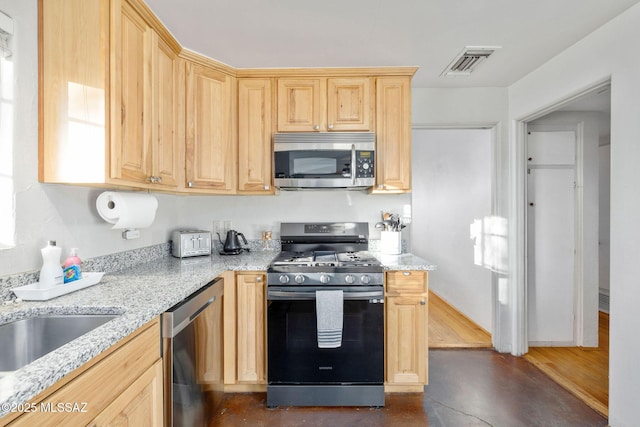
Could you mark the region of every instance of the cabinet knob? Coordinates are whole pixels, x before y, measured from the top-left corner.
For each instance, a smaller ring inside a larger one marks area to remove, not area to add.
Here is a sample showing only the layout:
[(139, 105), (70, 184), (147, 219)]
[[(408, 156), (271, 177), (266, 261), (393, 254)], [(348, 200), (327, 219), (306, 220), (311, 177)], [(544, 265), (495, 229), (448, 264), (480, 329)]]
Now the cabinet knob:
[(256, 282), (262, 282), (262, 276), (257, 276), (256, 278)]
[(313, 129), (315, 130), (319, 130), (320, 128), (320, 126), (318, 125), (314, 125)]
[(410, 276), (411, 274), (412, 273), (408, 271), (404, 271), (403, 274), (405, 276)]
[(270, 185), (264, 185), (264, 190), (269, 190), (270, 189)]
[(192, 188), (194, 185), (192, 181), (189, 181), (187, 185), (188, 185), (189, 188)]
[(420, 304), (422, 305), (426, 305), (426, 301), (427, 300), (423, 299), (421, 301), (420, 299)]
[(384, 185), (382, 184), (378, 184), (378, 189), (383, 189), (384, 187)]
[(334, 127), (334, 125), (333, 124), (329, 124), (328, 127), (328, 129), (333, 129)]
[(159, 176), (157, 177), (156, 178), (156, 182), (161, 183), (162, 183), (162, 178), (163, 177)]
[(149, 180), (151, 183), (155, 183), (157, 182), (157, 178), (153, 176), (151, 176), (150, 175)]

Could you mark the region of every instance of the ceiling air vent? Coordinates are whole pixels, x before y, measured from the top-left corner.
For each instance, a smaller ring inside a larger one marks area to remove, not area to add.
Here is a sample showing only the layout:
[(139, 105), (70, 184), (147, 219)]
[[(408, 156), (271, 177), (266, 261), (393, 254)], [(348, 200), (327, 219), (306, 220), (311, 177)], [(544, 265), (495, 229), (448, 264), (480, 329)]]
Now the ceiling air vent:
[(473, 46), (466, 46), (460, 54), (458, 54), (442, 73), (441, 76), (468, 76), (483, 62), (500, 47), (498, 46), (487, 46), (483, 47)]

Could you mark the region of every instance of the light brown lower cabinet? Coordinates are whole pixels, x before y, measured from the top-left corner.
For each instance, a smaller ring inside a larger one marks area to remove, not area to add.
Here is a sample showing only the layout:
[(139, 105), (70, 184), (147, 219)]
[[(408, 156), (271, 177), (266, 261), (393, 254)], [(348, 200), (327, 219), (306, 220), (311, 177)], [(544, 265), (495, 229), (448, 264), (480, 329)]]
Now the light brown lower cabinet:
[(266, 391), (266, 274), (261, 271), (245, 271), (235, 273), (226, 271), (223, 275), (225, 281), (224, 300), (224, 375), (225, 391), (239, 392), (244, 391)]
[(426, 271), (391, 271), (386, 273), (386, 320), (385, 341), (386, 359), (385, 390), (403, 392), (422, 392), (424, 385), (428, 383), (428, 283)]
[(21, 426), (77, 426), (81, 425), (100, 426), (114, 425), (123, 426), (144, 426), (159, 427), (163, 425), (163, 402), (162, 369), (160, 355), (160, 324), (157, 318), (133, 332), (130, 336), (63, 378), (30, 401), (29, 405), (38, 410), (20, 415), (10, 414), (0, 419), (0, 425)]
[(153, 366), (149, 368), (139, 377), (115, 400), (96, 417), (89, 425), (93, 427), (112, 426), (128, 426), (132, 427), (147, 426), (161, 426), (163, 422), (163, 400), (162, 361), (158, 360)]

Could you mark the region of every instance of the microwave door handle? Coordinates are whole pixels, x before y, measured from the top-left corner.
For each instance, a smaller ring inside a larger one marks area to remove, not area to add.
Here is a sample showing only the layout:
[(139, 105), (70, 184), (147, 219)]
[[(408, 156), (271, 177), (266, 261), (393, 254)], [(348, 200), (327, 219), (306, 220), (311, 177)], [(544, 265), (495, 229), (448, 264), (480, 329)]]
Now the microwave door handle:
[(352, 186), (355, 186), (356, 180), (357, 165), (356, 162), (356, 148), (355, 144), (352, 144), (351, 153), (351, 170)]

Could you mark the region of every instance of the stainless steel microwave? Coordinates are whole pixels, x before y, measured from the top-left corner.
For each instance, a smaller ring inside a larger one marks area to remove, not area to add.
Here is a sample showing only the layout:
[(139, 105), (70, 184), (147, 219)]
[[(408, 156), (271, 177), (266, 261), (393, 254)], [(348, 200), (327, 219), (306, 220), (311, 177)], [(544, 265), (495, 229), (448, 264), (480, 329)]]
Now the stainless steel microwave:
[(375, 184), (375, 134), (371, 132), (329, 132), (323, 133), (316, 132), (312, 133), (275, 133), (274, 138), (274, 185), (284, 190), (289, 189), (334, 188), (357, 189), (370, 187)]

